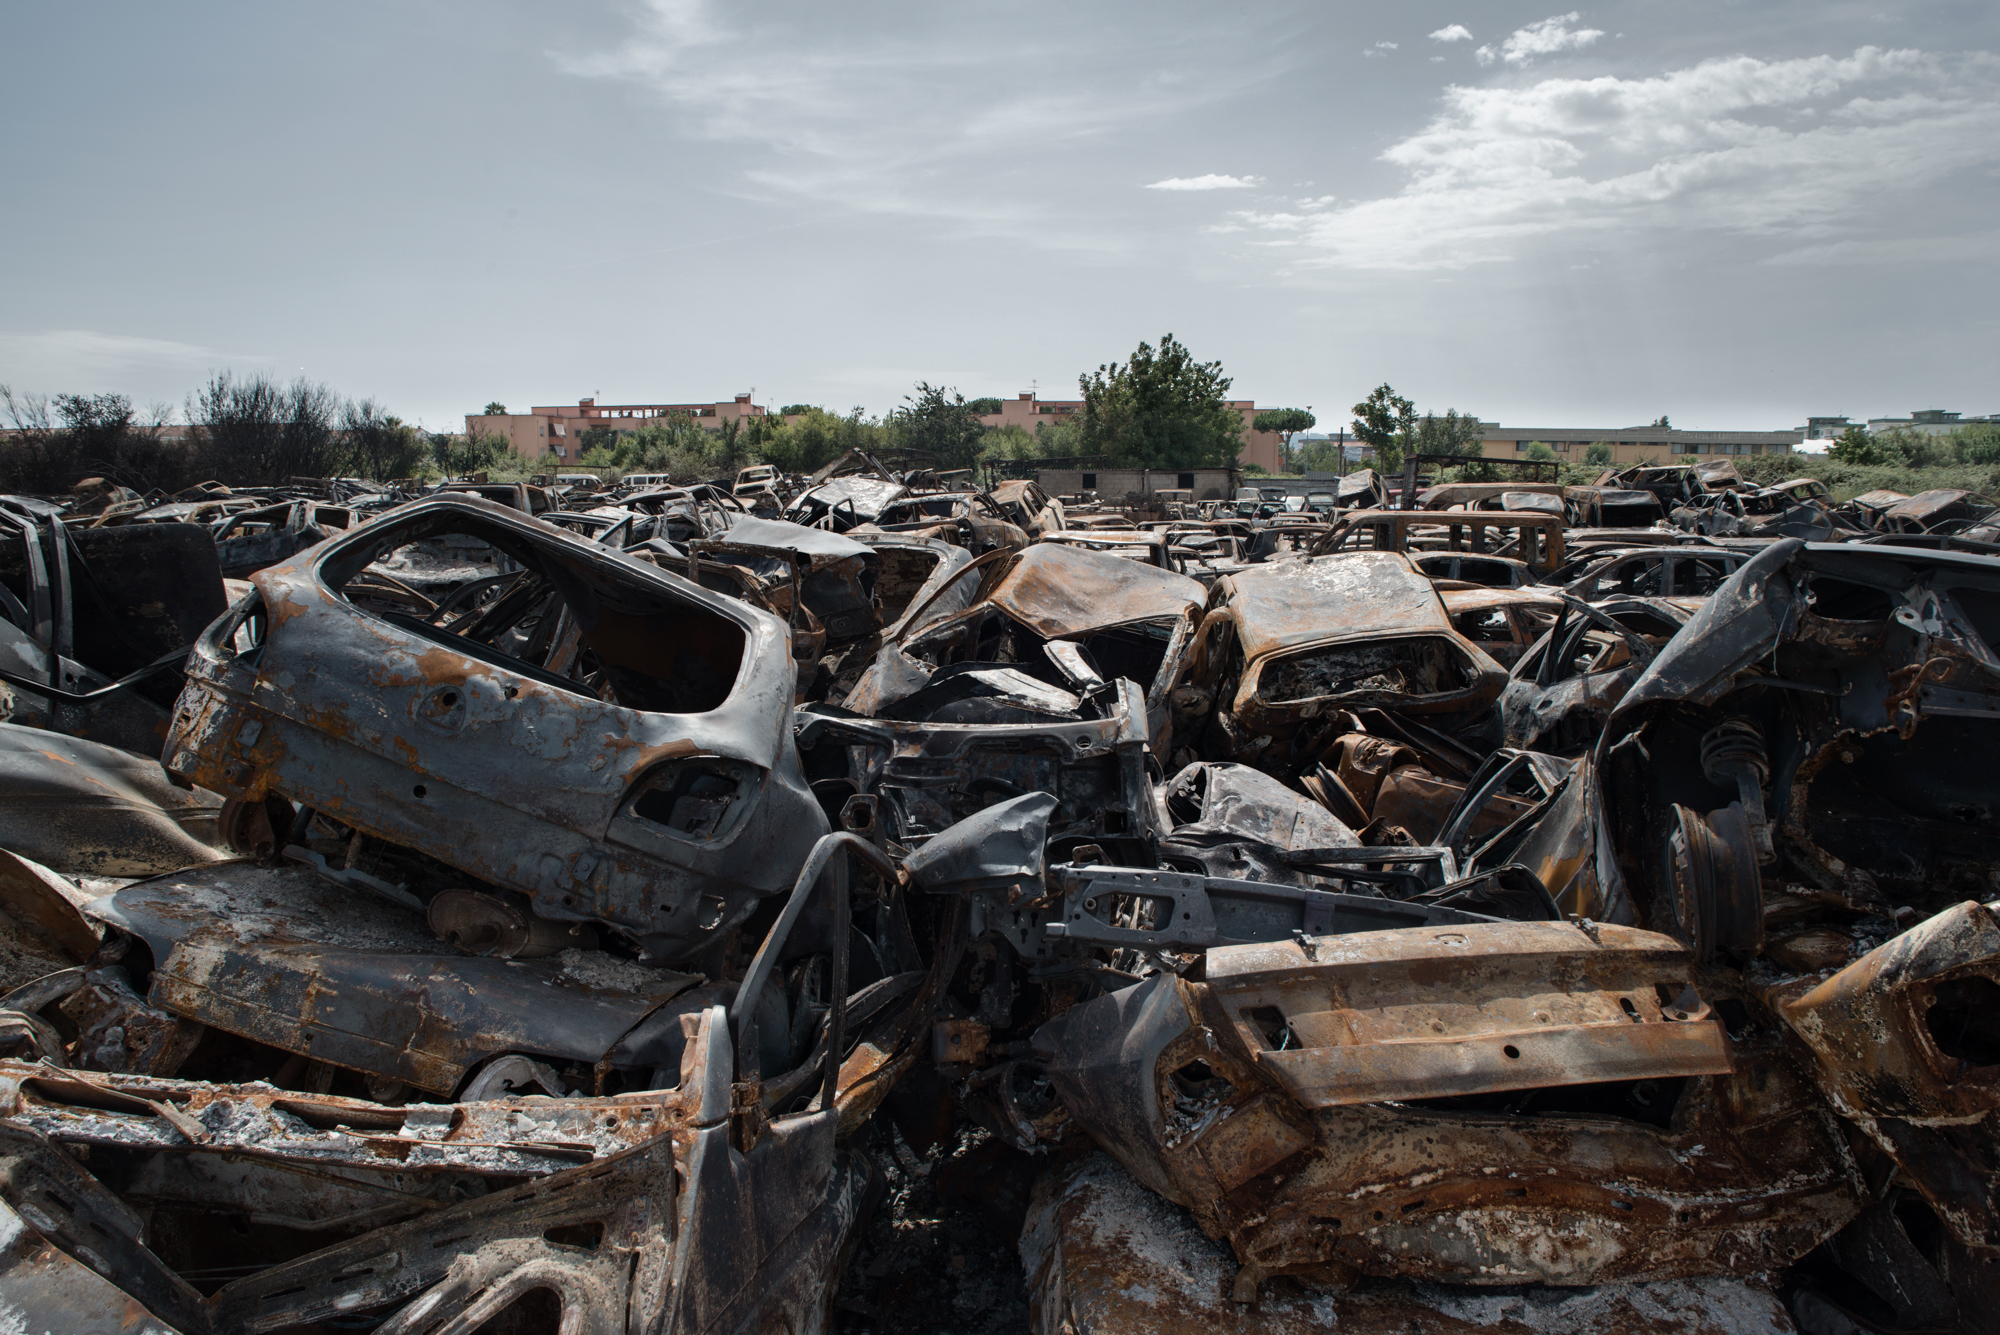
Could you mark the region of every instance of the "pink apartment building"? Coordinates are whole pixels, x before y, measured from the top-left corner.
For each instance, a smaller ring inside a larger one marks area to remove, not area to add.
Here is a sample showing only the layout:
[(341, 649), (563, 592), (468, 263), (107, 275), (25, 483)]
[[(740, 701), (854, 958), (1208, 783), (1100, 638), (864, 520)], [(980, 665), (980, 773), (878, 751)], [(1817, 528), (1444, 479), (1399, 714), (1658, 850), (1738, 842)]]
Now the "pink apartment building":
[(608, 427), (616, 431), (633, 431), (668, 417), (688, 417), (709, 429), (718, 429), (722, 421), (767, 415), (766, 408), (753, 404), (747, 392), (727, 402), (701, 403), (598, 405), (593, 398), (580, 399), (576, 405), (534, 406), (526, 414), (466, 414), (467, 435), (493, 434), (505, 437), (516, 452), (536, 458), (552, 452), (563, 462), (575, 462), (584, 451), (576, 437), (593, 427)]

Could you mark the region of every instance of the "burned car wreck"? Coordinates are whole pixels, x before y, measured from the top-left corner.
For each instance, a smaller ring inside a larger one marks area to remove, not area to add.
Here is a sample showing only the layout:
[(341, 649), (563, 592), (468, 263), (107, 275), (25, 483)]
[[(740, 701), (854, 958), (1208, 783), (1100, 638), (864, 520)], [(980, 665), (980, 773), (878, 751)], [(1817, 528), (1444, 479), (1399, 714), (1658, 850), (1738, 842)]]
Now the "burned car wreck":
[(898, 530), (893, 505), (964, 494), (872, 461), (805, 480), (785, 519), (645, 492), (539, 512), (463, 489), (352, 509), (341, 527), (295, 499), (235, 507), (282, 538), (229, 597), (191, 522), (89, 531), (173, 530), (185, 589), (168, 613), (138, 611), (150, 577), (24, 506), (0, 605), (19, 642), (0, 766), (0, 1207), (9, 1231), (0, 1308), (23, 1331), (745, 1332), (896, 1329), (897, 1271), (869, 1240), (934, 1165), (981, 1164), (1031, 1328), (1055, 1332), (1162, 1330), (1986, 1331), (2000, 1302), (2000, 832), (1990, 731), (2000, 723), (2000, 560), (1968, 549), (1787, 537), (1690, 551), (1619, 544), (1545, 586), (1491, 587), (1406, 551), (1299, 542), (1196, 579), (1100, 545), (1045, 540), (1062, 511), (999, 542), (976, 525)]

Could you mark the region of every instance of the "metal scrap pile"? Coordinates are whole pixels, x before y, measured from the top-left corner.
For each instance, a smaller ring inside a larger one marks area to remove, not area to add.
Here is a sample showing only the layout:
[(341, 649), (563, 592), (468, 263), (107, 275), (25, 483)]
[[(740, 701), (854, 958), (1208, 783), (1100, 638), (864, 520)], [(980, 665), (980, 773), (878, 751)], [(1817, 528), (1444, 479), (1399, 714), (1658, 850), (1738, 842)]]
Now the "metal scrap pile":
[[(1919, 533), (1792, 497), (1835, 526), (1798, 535), (1764, 497), (1680, 476), (1580, 489), (1433, 495), (1439, 509), (1388, 511), (1378, 482), (1330, 517), (1117, 519), (1080, 529), (1031, 482), (985, 489), (910, 461), (855, 456), (811, 478), (579, 491), (466, 484), (417, 495), (0, 502), (5, 717), (0, 726), (0, 1311), (15, 1330), (204, 1332), (705, 1332), (874, 1328), (879, 1313), (840, 1284), (885, 1183), (969, 1129), (1034, 1169), (1020, 1242), (1037, 1330), (1992, 1330), (2000, 1272), (2000, 559), (1980, 548), (1978, 503), (1927, 504)], [(1619, 527), (1700, 513), (1738, 528)]]

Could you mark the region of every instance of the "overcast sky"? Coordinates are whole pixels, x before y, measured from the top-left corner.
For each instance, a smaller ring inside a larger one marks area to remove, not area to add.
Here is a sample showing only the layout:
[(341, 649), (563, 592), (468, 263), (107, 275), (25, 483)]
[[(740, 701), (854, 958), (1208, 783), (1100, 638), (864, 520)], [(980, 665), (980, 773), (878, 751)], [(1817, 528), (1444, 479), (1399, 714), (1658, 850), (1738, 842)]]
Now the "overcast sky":
[(0, 85), (1, 380), (20, 392), (111, 391), (177, 404), (212, 369), (307, 375), (441, 429), (484, 404), (715, 400), (754, 388), (759, 403), (890, 409), (920, 377), (978, 395), (1075, 396), (1078, 373), (1170, 331), (1262, 405), (1313, 406), (1327, 426), (1385, 379), (1420, 406), (1528, 425), (1788, 428), (1810, 413), (2000, 412), (2000, 8), (1989, 0), (1621, 3), (1562, 13), (1526, 3), (868, 3), (346, 1), (313, 6), (264, 3), (9, 4), (0, 14), (9, 71)]

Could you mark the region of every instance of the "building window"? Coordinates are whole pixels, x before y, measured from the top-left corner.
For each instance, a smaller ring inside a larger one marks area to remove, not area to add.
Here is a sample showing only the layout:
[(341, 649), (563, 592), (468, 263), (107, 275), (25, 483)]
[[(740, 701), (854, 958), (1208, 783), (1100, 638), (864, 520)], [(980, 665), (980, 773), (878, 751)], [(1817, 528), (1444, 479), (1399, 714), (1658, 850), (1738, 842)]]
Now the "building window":
[(1177, 488), (1191, 490), (1195, 484), (1194, 474), (1190, 472), (1178, 473)]
[(1086, 490), (1095, 490), (1097, 486), (1097, 475), (1094, 473), (1083, 473), (1081, 476), (1081, 487)]

